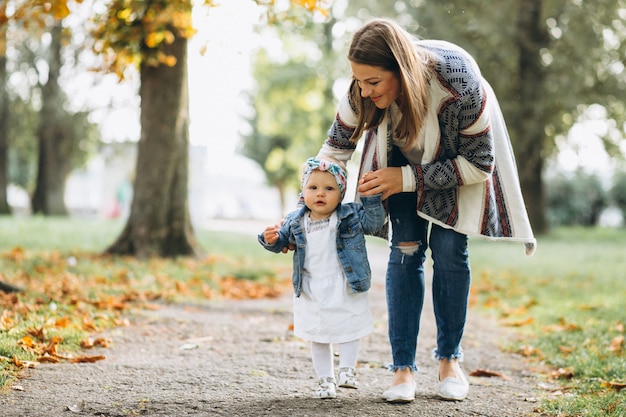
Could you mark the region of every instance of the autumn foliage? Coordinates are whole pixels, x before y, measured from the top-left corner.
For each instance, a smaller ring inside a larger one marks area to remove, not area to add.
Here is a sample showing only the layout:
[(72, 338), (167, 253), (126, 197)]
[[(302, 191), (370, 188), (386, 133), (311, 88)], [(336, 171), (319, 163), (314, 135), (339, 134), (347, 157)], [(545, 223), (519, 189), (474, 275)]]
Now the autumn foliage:
[[(165, 303), (189, 300), (240, 299), (277, 297), (291, 290), (289, 271), (260, 271), (255, 279), (238, 278), (237, 274), (245, 274), (245, 263), (222, 256), (213, 256), (202, 259), (182, 258), (176, 260), (158, 259), (143, 262), (131, 257), (100, 256), (88, 253), (63, 254), (57, 251), (44, 252), (27, 250), (17, 247), (0, 255), (0, 278), (25, 290), (18, 293), (0, 293), (0, 346), (10, 347), (5, 349), (0, 348), (0, 368), (15, 372), (41, 363), (80, 362), (93, 362), (105, 359), (101, 349), (109, 347), (114, 341), (102, 335), (105, 330), (130, 324), (128, 318), (134, 309), (157, 309)], [(85, 354), (93, 348), (100, 348), (96, 354)]]

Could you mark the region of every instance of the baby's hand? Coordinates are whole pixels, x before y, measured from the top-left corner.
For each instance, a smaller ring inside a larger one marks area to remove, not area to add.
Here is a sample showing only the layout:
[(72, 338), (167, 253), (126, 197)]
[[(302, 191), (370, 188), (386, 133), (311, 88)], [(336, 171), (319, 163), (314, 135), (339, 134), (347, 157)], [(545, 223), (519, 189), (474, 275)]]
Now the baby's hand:
[(263, 233), (263, 237), (266, 243), (271, 244), (275, 244), (278, 239), (278, 233), (279, 227), (276, 225), (272, 226), (270, 226), (266, 227)]

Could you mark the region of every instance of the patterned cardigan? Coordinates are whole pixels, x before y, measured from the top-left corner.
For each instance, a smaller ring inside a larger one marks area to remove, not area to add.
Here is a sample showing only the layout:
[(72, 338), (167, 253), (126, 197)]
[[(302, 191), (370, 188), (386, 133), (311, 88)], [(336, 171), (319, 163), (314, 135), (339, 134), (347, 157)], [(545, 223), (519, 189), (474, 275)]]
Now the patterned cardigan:
[[(415, 176), (418, 197), (416, 210), (421, 217), (440, 225), (468, 235), (497, 240), (503, 239), (525, 243), (526, 254), (533, 254), (536, 244), (521, 193), (515, 160), (505, 123), (496, 97), (490, 85), (482, 78), (479, 68), (471, 56), (461, 48), (448, 42), (427, 40), (417, 42), (418, 47), (427, 48), (435, 61), (435, 73), (430, 82), (430, 103), (426, 122), (419, 135), (423, 153), (420, 161), (411, 161)], [(364, 136), (359, 177), (365, 172), (387, 167), (394, 142), (392, 124), (400, 118), (399, 108), (393, 103), (378, 127), (369, 129)], [(348, 94), (341, 99), (336, 116), (318, 156), (330, 156), (345, 162), (351, 158), (357, 146), (349, 140), (357, 122), (357, 116)], [(387, 238), (387, 227), (376, 235)]]

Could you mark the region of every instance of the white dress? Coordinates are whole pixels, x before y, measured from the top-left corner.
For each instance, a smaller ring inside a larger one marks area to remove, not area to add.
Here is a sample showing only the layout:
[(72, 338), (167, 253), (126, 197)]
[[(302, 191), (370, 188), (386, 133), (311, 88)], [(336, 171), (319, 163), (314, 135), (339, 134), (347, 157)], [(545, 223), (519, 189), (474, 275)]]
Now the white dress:
[(302, 289), (300, 297), (294, 297), (294, 334), (303, 339), (320, 343), (346, 343), (363, 337), (373, 332), (373, 319), (369, 308), (367, 292), (357, 293), (352, 290), (341, 266), (337, 253), (336, 242), (337, 216), (334, 212), (329, 219), (313, 221), (307, 215), (304, 220), (306, 233), (306, 253), (302, 278)]

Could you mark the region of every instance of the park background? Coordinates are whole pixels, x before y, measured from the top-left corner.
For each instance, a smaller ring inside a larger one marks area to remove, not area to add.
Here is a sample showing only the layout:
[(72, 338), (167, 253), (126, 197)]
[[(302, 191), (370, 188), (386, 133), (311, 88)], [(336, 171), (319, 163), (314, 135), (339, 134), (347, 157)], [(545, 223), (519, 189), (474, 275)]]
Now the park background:
[[(57, 347), (44, 333), (49, 315), (62, 317), (48, 331), (66, 337), (59, 347), (76, 349), (86, 329), (57, 324), (71, 322), (76, 297), (85, 297), (99, 313), (115, 316), (109, 324), (99, 323), (95, 329), (118, 323), (115, 308), (154, 297), (170, 303), (194, 295), (202, 299), (235, 294), (272, 294), (275, 281), (289, 273), (272, 269), (281, 261), (264, 259), (257, 243), (248, 238), (209, 232), (221, 220), (247, 225), (243, 220), (275, 221), (296, 204), (299, 164), (320, 147), (350, 75), (345, 56), (350, 34), (371, 16), (392, 16), (420, 37), (453, 40), (474, 55), (498, 94), (510, 130), (526, 201), (540, 249), (528, 262), (519, 249), (473, 241), (474, 305), (518, 328), (524, 339), (506, 347), (550, 366), (546, 376), (564, 383), (563, 395), (542, 408), (553, 415), (623, 415), (624, 403), (624, 255), (623, 211), (626, 203), (624, 120), (626, 6), (622, 0), (572, 1), (447, 1), (349, 2), (224, 0), (216, 4), (179, 0), (125, 1), (11, 0), (1, 3), (0, 58), (4, 68), (0, 128), (0, 168), (7, 193), (0, 224), (2, 232), (1, 280), (27, 289), (21, 295), (4, 297), (0, 326), (0, 362), (5, 372), (43, 355), (39, 345)], [(17, 305), (42, 305), (26, 320), (19, 315)], [(178, 21), (150, 21), (147, 10)], [(188, 39), (180, 34), (190, 33), (187, 15), (192, 16), (196, 34)], [(164, 119), (188, 128), (168, 131)], [(247, 291), (241, 281), (267, 284)], [(210, 255), (189, 260), (180, 257), (200, 252)], [(133, 257), (98, 258), (102, 252)], [(3, 374), (3, 384), (13, 379)]]

